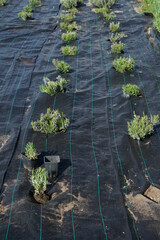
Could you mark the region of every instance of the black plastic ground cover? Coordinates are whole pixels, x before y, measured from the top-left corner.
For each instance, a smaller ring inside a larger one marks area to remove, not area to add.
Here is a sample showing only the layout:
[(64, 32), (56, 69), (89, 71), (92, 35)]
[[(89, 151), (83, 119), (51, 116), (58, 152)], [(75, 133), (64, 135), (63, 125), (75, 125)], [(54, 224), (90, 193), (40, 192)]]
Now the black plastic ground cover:
[[(53, 2), (48, 1), (48, 6), (44, 4), (44, 6), (39, 8), (39, 13), (35, 14), (37, 21), (41, 21), (41, 24), (33, 24), (31, 19), (29, 24), (17, 19), (17, 11), (19, 10), (13, 7), (11, 12), (5, 14), (5, 9), (9, 9), (9, 5), (4, 8), (3, 16), (1, 16), (1, 22), (0, 43), (0, 64), (1, 68), (0, 79), (0, 108), (2, 113), (0, 117), (1, 147), (0, 164), (1, 162), (1, 175), (0, 188), (1, 188), (6, 170), (12, 156), (19, 134), (24, 113), (24, 109), (27, 99), (28, 92), (32, 79), (32, 74), (35, 67), (35, 64), (41, 50), (52, 30), (54, 32), (57, 22), (57, 15), (59, 8), (59, 2), (55, 3), (49, 9), (49, 5)], [(15, 17), (15, 22), (17, 22), (13, 28), (14, 20), (10, 18)], [(52, 19), (52, 28), (50, 25), (50, 19)], [(45, 13), (40, 17), (41, 11)], [(3, 151), (7, 153), (6, 158), (3, 152)], [(24, 8), (18, 4), (19, 8)], [(23, 2), (23, 6), (27, 3)], [(11, 21), (8, 24), (7, 21)], [(10, 29), (7, 29), (9, 25)]]
[[(89, 239), (159, 239), (160, 235), (159, 230), (160, 218), (159, 205), (143, 196), (144, 191), (151, 184), (159, 187), (160, 166), (159, 159), (160, 147), (159, 126), (155, 131), (154, 135), (139, 143), (128, 136), (127, 127), (127, 122), (132, 119), (134, 110), (137, 114), (148, 113), (156, 114), (160, 112), (159, 105), (159, 57), (152, 48), (144, 31), (150, 22), (148, 18), (137, 14), (133, 9), (133, 2), (120, 0), (113, 8), (117, 15), (116, 20), (121, 22), (121, 28), (128, 36), (124, 41), (127, 47), (124, 56), (131, 55), (136, 61), (136, 71), (124, 74), (117, 73), (113, 68), (112, 63), (116, 56), (108, 54), (111, 45), (108, 41), (109, 31), (109, 23), (105, 23), (104, 19), (92, 12), (92, 6), (86, 2), (80, 8), (76, 20), (82, 27), (82, 31), (78, 35), (78, 39), (75, 43), (78, 49), (77, 56), (62, 57), (60, 49), (63, 44), (61, 40), (61, 32), (59, 26), (55, 29), (59, 10), (59, 2), (44, 1), (42, 7), (37, 9), (37, 14), (33, 13), (36, 20), (25, 23), (19, 22), (12, 12), (17, 12), (13, 1), (10, 6), (6, 6), (7, 24), (3, 24), (0, 36), (5, 39), (0, 42), (0, 64), (1, 68), (0, 79), (1, 84), (0, 93), (0, 108), (2, 113), (0, 117), (1, 137), (0, 141), (5, 144), (1, 146), (0, 164), (1, 174), (1, 198), (0, 231), (1, 239), (9, 240), (16, 239)], [(31, 188), (28, 172), (24, 170), (19, 156), (28, 141), (33, 141), (39, 151), (60, 155), (61, 159), (58, 178), (50, 185), (48, 190), (49, 194), (56, 193), (56, 196), (45, 205), (35, 203), (30, 192)], [(66, 133), (47, 136), (33, 131), (30, 122), (39, 118), (41, 112), (45, 113), (48, 107), (54, 108), (64, 112), (71, 122), (70, 126)], [(53, 97), (40, 93), (39, 89), (44, 75), (52, 79), (58, 75), (52, 63), (52, 58), (65, 59), (72, 67), (71, 73), (65, 75), (67, 80), (69, 92)], [(143, 91), (143, 98), (137, 98), (125, 99), (122, 95), (121, 85), (129, 82), (138, 84)], [(8, 16), (12, 16), (10, 22)]]

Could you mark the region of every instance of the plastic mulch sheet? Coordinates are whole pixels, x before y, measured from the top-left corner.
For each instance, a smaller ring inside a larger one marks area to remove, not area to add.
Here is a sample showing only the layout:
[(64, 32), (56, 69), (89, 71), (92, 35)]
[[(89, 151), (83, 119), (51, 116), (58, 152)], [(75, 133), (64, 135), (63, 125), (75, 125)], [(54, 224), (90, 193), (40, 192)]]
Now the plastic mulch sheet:
[[(159, 98), (160, 94), (159, 78), (160, 74), (159, 65), (160, 57), (146, 35), (145, 27), (152, 26), (151, 19), (134, 11), (137, 2), (123, 0), (119, 0), (112, 8), (116, 15), (115, 21), (120, 22), (121, 29), (128, 37), (122, 40), (127, 45), (123, 55), (134, 57), (136, 64), (135, 70), (129, 73), (121, 74), (115, 71), (112, 63), (117, 55), (110, 54), (111, 44), (108, 40), (110, 36), (109, 23), (100, 15), (96, 15), (93, 11), (93, 7), (86, 1), (78, 8), (79, 12), (75, 19), (82, 28), (78, 33), (78, 39), (70, 44), (77, 45), (78, 53), (74, 56), (63, 56), (60, 49), (64, 44), (61, 39), (61, 30), (59, 24), (59, 16), (62, 9), (58, 1), (44, 0), (41, 8), (36, 8), (32, 19), (25, 22), (19, 20), (16, 15), (28, 3), (18, 1), (10, 2), (7, 6), (0, 9), (0, 105), (1, 112), (0, 119), (0, 184), (1, 188), (0, 201), (0, 239), (10, 240), (33, 239), (79, 240), (118, 239), (131, 239), (158, 240), (160, 236), (160, 205), (143, 194), (149, 186), (160, 187), (160, 129), (158, 125), (153, 134), (142, 141), (133, 140), (128, 136), (127, 122), (132, 119), (134, 111), (138, 114), (160, 114)], [(54, 193), (54, 197), (44, 205), (36, 203), (31, 193), (30, 173), (24, 170), (21, 160), (20, 153), (24, 151), (25, 146), (28, 141), (33, 141), (37, 149), (45, 155), (50, 154), (59, 155), (61, 159), (58, 177), (50, 180), (47, 191), (50, 196)], [(70, 119), (70, 125), (65, 133), (47, 135), (33, 131), (30, 123), (39, 119), (41, 113), (45, 113), (48, 107), (52, 109), (58, 109)], [(53, 97), (41, 92), (39, 87), (43, 82), (43, 75), (55, 80), (58, 74), (52, 63), (53, 58), (66, 61), (72, 68), (71, 72), (63, 75), (68, 80), (67, 92), (58, 94)], [(125, 98), (122, 94), (122, 85), (128, 83), (137, 84), (141, 89), (142, 97)], [(155, 34), (155, 42), (159, 41)]]

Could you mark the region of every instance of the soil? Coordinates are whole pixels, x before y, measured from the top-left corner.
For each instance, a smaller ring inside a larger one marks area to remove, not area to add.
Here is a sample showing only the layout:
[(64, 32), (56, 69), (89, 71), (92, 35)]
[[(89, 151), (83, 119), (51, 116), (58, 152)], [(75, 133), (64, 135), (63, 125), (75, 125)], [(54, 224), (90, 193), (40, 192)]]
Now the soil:
[(5, 135), (7, 136), (0, 136), (0, 152), (2, 150), (9, 140), (10, 139), (10, 135)]
[(34, 193), (34, 196), (33, 194), (35, 201), (36, 199), (37, 204), (38, 203), (44, 204), (50, 199), (49, 196), (45, 193), (44, 192), (39, 194)]

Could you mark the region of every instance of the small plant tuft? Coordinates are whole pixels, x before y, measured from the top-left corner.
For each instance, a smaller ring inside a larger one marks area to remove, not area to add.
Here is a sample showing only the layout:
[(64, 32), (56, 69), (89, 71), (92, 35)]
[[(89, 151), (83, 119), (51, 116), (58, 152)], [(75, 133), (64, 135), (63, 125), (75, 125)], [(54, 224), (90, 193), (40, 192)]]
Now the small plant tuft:
[(77, 47), (76, 46), (72, 46), (69, 45), (61, 47), (62, 53), (65, 55), (76, 55), (77, 53)]
[(58, 80), (56, 81), (50, 81), (50, 79), (46, 77), (43, 78), (44, 84), (45, 85), (41, 85), (40, 88), (41, 92), (47, 93), (48, 95), (52, 96), (59, 92), (64, 92), (64, 85), (68, 83), (67, 82), (66, 79), (63, 78), (59, 75), (56, 79)]
[(59, 70), (61, 74), (62, 73), (66, 73), (70, 71), (71, 70), (71, 66), (65, 62), (63, 61), (59, 61), (55, 59), (53, 59), (52, 62), (56, 68), (56, 70)]
[(76, 31), (72, 31), (72, 32), (63, 33), (62, 36), (62, 40), (66, 42), (73, 40), (77, 40), (75, 39), (77, 38)]
[(111, 8), (113, 4), (115, 4), (117, 0), (106, 0), (108, 1), (104, 0), (90, 0), (90, 3), (95, 6), (99, 8)]
[(39, 168), (35, 170), (34, 169), (32, 170), (31, 181), (33, 188), (34, 186), (35, 194), (39, 195), (44, 193), (45, 190), (46, 192), (48, 182), (47, 179), (47, 175), (48, 175), (46, 170), (44, 169), (46, 168)]
[(113, 43), (117, 42), (122, 38), (124, 38), (128, 36), (123, 33), (118, 33), (117, 31), (114, 35), (113, 32), (110, 38), (110, 41)]
[(107, 14), (103, 14), (103, 15), (106, 20), (107, 21), (112, 20), (117, 16), (113, 13), (105, 13)]
[(60, 25), (63, 31), (72, 32), (74, 30), (80, 30), (81, 28), (81, 26), (79, 26), (75, 23), (77, 22), (73, 22), (72, 24), (61, 22)]
[[(67, 23), (62, 22), (61, 21), (60, 26), (63, 31), (68, 31), (68, 28), (69, 24)], [(72, 30), (71, 29), (71, 31), (72, 31)]]
[(135, 63), (134, 59), (129, 56), (130, 57), (125, 58), (124, 56), (123, 58), (121, 57), (119, 58), (114, 60), (113, 63), (113, 65), (116, 70), (117, 71), (121, 73), (123, 73), (127, 71), (132, 71), (135, 65)]
[(125, 44), (120, 42), (118, 43), (113, 43), (111, 46), (111, 51), (112, 53), (116, 53), (119, 54), (123, 52), (125, 48)]
[(80, 30), (81, 28), (81, 26), (76, 24), (76, 22), (72, 22), (74, 23), (68, 25), (68, 29), (66, 29), (70, 32), (74, 30)]
[(145, 116), (144, 112), (142, 117), (141, 117), (137, 115), (137, 117), (134, 112), (134, 119), (130, 122), (128, 122), (128, 131), (130, 136), (134, 139), (135, 139), (139, 140), (144, 138), (148, 135), (152, 134), (152, 133), (154, 130), (154, 125), (158, 123), (159, 121), (159, 115), (153, 115), (155, 116), (150, 115), (150, 119), (146, 114)]
[(123, 94), (128, 94), (130, 96), (139, 96), (140, 95), (140, 91), (138, 86), (133, 84), (126, 84), (128, 85), (124, 85), (122, 86)]
[(61, 21), (66, 22), (64, 23), (69, 23), (73, 21), (74, 17), (71, 13), (67, 14), (61, 14)]
[(22, 9), (24, 9), (24, 11), (29, 12), (33, 12), (33, 7), (29, 5), (30, 6), (26, 6)]
[(65, 7), (67, 9), (72, 9), (77, 7), (77, 5), (82, 3), (84, 1), (82, 0), (61, 0), (60, 2), (64, 8)]
[(120, 30), (120, 23), (119, 22), (117, 23), (111, 22), (109, 26), (109, 27), (111, 31), (111, 32), (115, 32)]
[(41, 1), (35, 0), (29, 0), (29, 5), (34, 5), (32, 6), (38, 7), (42, 6), (42, 5)]
[(112, 13), (110, 13), (108, 8), (97, 8), (93, 10), (96, 12), (94, 13), (102, 13), (104, 17), (106, 20), (107, 21), (111, 20), (116, 17), (116, 15)]
[(37, 152), (35, 147), (34, 146), (33, 142), (28, 142), (25, 148), (25, 155), (28, 159), (32, 160), (33, 159), (37, 159), (38, 155), (38, 152)]
[(30, 18), (34, 15), (30, 12), (23, 11), (18, 13), (18, 17), (24, 20), (25, 21), (29, 18)]
[(7, 0), (0, 0), (0, 6), (5, 6), (7, 4)]
[(95, 8), (94, 11), (96, 13), (100, 13), (104, 14), (109, 13), (109, 9), (104, 7), (105, 8)]
[(64, 114), (62, 113), (60, 114), (58, 110), (53, 110), (52, 112), (50, 108), (48, 108), (47, 111), (47, 113), (45, 114), (42, 113), (40, 116), (40, 120), (39, 120), (35, 122), (32, 121), (31, 124), (33, 128), (34, 131), (39, 131), (39, 132), (48, 134), (55, 133), (55, 134), (59, 132), (65, 132), (69, 124), (69, 119), (65, 118)]
[(69, 9), (68, 12), (72, 14), (73, 15), (74, 15), (78, 13), (78, 9), (74, 7), (74, 8)]

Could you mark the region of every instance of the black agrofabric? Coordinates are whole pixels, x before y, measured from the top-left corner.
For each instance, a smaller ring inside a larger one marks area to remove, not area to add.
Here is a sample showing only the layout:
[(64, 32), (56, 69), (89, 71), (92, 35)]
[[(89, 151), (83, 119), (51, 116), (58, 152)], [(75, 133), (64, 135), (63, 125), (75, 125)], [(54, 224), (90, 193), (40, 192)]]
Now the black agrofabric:
[[(160, 114), (159, 99), (159, 57), (146, 35), (145, 28), (151, 23), (150, 18), (140, 15), (134, 11), (135, 2), (120, 0), (112, 7), (116, 14), (115, 22), (120, 22), (122, 31), (127, 34), (127, 38), (122, 40), (127, 46), (123, 55), (134, 57), (136, 64), (135, 70), (129, 73), (121, 74), (114, 70), (112, 62), (118, 56), (110, 54), (111, 44), (108, 40), (110, 35), (109, 24), (101, 15), (97, 15), (92, 11), (93, 7), (86, 1), (78, 8), (79, 12), (75, 19), (82, 28), (78, 33), (78, 39), (70, 44), (77, 46), (79, 53), (75, 56), (63, 56), (60, 49), (64, 44), (61, 39), (61, 30), (59, 24), (59, 18), (62, 8), (59, 2), (46, 0), (41, 7), (34, 12), (34, 19), (24, 22), (17, 19), (17, 14), (27, 2), (10, 2), (3, 11), (0, 9), (1, 18), (0, 27), (0, 107), (1, 111), (0, 120), (0, 138), (1, 143), (0, 166), (1, 201), (0, 210), (0, 233), (1, 239), (9, 240), (34, 239), (42, 239), (68, 240), (73, 239), (96, 240), (101, 239), (128, 240), (133, 239), (158, 240), (160, 236), (159, 228), (160, 220), (159, 205), (142, 195), (149, 185), (160, 186), (160, 164), (159, 160), (160, 148), (159, 125), (155, 130), (154, 134), (139, 143), (128, 136), (127, 121), (131, 121), (134, 111), (138, 114)], [(59, 155), (61, 159), (58, 177), (50, 180), (47, 191), (50, 196), (54, 193), (55, 197), (43, 205), (36, 203), (32, 195), (32, 188), (30, 182), (30, 173), (24, 170), (21, 160), (20, 153), (24, 151), (25, 146), (28, 141), (33, 141), (38, 151), (42, 153), (42, 157), (49, 154)], [(41, 113), (45, 113), (49, 107), (64, 113), (70, 120), (70, 125), (65, 133), (47, 135), (32, 131), (31, 122), (39, 119)], [(53, 58), (66, 61), (72, 68), (71, 72), (63, 75), (68, 81), (66, 93), (59, 93), (53, 97), (39, 91), (43, 80), (43, 75), (55, 81), (58, 73), (52, 63)], [(128, 83), (138, 84), (142, 92), (142, 97), (124, 98), (122, 94), (122, 85)]]

